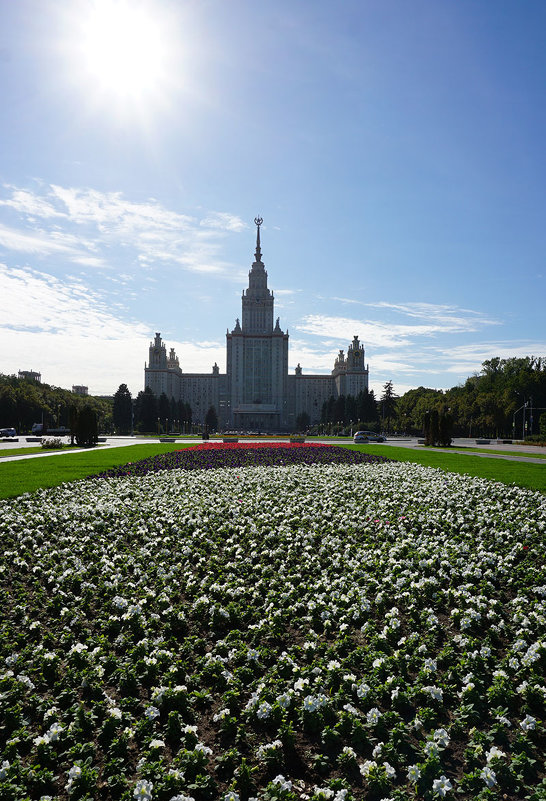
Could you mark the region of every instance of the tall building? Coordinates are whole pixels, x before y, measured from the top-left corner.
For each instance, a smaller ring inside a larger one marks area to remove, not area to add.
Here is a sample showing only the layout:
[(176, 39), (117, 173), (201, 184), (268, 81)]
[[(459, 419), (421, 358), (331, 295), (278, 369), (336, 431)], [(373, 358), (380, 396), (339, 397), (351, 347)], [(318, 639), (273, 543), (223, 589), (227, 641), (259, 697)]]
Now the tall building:
[(158, 396), (162, 393), (191, 405), (194, 422), (203, 422), (209, 407), (214, 406), (221, 427), (238, 430), (269, 431), (293, 430), (299, 415), (306, 411), (312, 423), (319, 422), (323, 404), (332, 396), (355, 395), (368, 388), (368, 368), (364, 360), (364, 348), (355, 334), (346, 354), (340, 349), (330, 375), (305, 375), (299, 363), (293, 375), (288, 372), (289, 334), (281, 329), (279, 318), (274, 321), (274, 296), (267, 283), (268, 276), (262, 258), (260, 236), (262, 219), (258, 217), (254, 221), (257, 227), (255, 256), (249, 275), (249, 286), (242, 294), (242, 310), (234, 328), (226, 333), (226, 373), (221, 373), (216, 363), (210, 373), (183, 373), (173, 347), (168, 352), (159, 332), (150, 344), (148, 363), (145, 367), (145, 384)]

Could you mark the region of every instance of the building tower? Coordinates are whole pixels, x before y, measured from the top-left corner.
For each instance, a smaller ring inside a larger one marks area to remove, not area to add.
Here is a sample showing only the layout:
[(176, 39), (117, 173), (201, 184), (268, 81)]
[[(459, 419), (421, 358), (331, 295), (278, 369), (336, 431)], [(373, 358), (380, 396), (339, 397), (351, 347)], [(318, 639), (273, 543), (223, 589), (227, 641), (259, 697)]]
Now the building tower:
[(242, 326), (237, 319), (235, 328), (227, 334), (227, 366), (229, 415), (234, 428), (246, 430), (282, 430), (287, 424), (287, 414), (288, 334), (281, 330), (278, 318), (274, 326), (274, 297), (267, 285), (267, 274), (262, 259), (260, 237), (260, 230), (263, 220), (258, 216), (254, 221), (257, 227), (255, 259), (249, 272), (249, 286), (242, 294)]

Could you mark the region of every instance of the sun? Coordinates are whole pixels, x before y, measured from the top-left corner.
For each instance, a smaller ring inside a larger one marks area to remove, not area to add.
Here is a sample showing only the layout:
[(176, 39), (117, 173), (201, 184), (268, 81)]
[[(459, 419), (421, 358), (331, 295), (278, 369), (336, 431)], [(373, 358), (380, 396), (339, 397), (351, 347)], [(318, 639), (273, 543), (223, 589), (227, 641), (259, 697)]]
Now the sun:
[(82, 8), (74, 30), (75, 35), (71, 50), (77, 72), (84, 77), (87, 87), (102, 97), (109, 97), (117, 101), (152, 102), (165, 91), (171, 79), (169, 60), (171, 55), (170, 36), (166, 19), (161, 17), (160, 7), (149, 2), (121, 0), (92, 0)]

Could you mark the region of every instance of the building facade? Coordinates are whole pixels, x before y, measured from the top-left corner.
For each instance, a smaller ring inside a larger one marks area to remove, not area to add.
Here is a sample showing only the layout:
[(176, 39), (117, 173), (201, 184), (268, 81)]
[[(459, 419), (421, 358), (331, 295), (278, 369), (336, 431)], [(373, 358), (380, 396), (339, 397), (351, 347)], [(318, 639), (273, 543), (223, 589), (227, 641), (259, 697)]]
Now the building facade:
[(159, 332), (150, 344), (148, 362), (145, 366), (145, 384), (158, 396), (163, 394), (191, 405), (194, 422), (203, 422), (209, 408), (214, 405), (221, 428), (256, 431), (294, 431), (298, 416), (305, 411), (313, 424), (319, 422), (323, 405), (331, 396), (356, 395), (368, 389), (368, 367), (365, 363), (364, 347), (355, 336), (345, 356), (343, 349), (339, 351), (331, 374), (305, 375), (299, 363), (292, 375), (288, 370), (289, 334), (281, 329), (279, 318), (274, 319), (274, 296), (267, 283), (268, 276), (262, 258), (260, 236), (261, 218), (255, 218), (257, 228), (255, 257), (250, 271), (248, 288), (242, 292), (242, 310), (234, 328), (226, 333), (226, 373), (221, 373), (216, 363), (210, 373), (184, 373), (173, 348), (167, 349)]

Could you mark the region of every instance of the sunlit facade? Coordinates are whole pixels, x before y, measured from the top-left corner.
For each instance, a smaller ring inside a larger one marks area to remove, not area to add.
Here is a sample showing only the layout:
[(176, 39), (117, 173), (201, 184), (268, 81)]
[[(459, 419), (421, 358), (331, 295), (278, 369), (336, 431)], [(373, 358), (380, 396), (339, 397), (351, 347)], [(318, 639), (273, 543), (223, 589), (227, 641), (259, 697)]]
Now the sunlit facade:
[(260, 237), (261, 218), (256, 218), (257, 232), (255, 258), (249, 273), (249, 285), (242, 295), (242, 312), (233, 329), (226, 334), (226, 373), (221, 373), (216, 363), (210, 373), (184, 373), (173, 348), (168, 352), (159, 332), (150, 344), (148, 363), (145, 367), (145, 384), (158, 396), (162, 393), (191, 405), (194, 422), (203, 422), (209, 408), (214, 405), (221, 428), (254, 431), (294, 431), (298, 416), (306, 411), (312, 423), (319, 422), (323, 404), (332, 396), (355, 395), (368, 388), (368, 367), (365, 363), (364, 347), (355, 336), (345, 356), (343, 349), (339, 351), (330, 375), (305, 375), (299, 363), (292, 375), (288, 371), (289, 334), (281, 329), (279, 318), (274, 321), (274, 296), (267, 284), (267, 273), (262, 259)]

